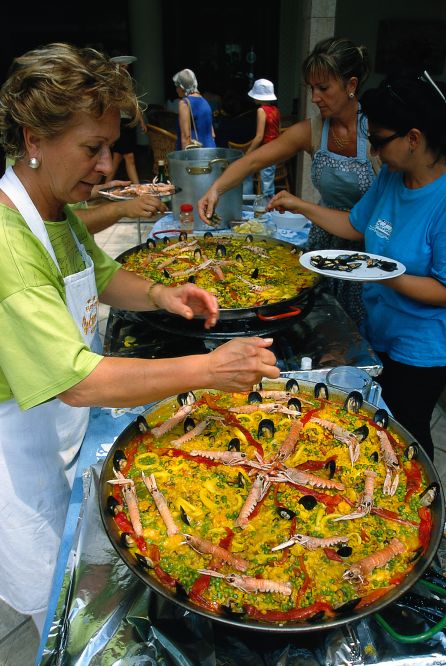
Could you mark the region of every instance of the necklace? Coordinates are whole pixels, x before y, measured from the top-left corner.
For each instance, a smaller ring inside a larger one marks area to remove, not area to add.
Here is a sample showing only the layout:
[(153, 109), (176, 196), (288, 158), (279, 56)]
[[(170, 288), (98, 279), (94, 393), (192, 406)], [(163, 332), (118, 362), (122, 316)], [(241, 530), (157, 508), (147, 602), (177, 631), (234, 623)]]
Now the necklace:
[(330, 127), (332, 135), (333, 142), (338, 149), (342, 149), (346, 147), (350, 142), (351, 140), (349, 136), (346, 137), (348, 138), (342, 138), (337, 135), (332, 124)]

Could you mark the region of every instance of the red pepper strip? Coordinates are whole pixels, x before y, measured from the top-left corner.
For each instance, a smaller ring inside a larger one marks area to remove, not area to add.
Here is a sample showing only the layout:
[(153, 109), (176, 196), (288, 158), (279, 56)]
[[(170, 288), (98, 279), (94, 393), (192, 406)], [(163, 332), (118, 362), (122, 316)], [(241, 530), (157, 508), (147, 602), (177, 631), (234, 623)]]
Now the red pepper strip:
[(364, 529), (365, 528), (361, 528), (360, 534), (362, 541), (367, 542), (370, 540), (370, 537)]
[(209, 394), (207, 394), (204, 396), (208, 405), (212, 410), (222, 414), (225, 418), (226, 422), (240, 430), (244, 435), (249, 443), (254, 447), (263, 459), (264, 453), (263, 448), (260, 443), (255, 440), (250, 433), (229, 410), (219, 407)]
[(306, 425), (311, 418), (318, 412), (323, 408), (321, 407), (317, 408), (316, 408), (309, 411), (300, 419), (302, 424)]
[(329, 508), (333, 510), (344, 498), (338, 495), (333, 496), (327, 495), (323, 493), (317, 491), (313, 488), (310, 489), (305, 486), (298, 484), (292, 483), (294, 484), (287, 484), (295, 489), (299, 490), (303, 495), (313, 495), (317, 501), (319, 501), (326, 505)]
[(310, 618), (317, 613), (323, 610), (326, 611), (332, 611), (333, 609), (331, 605), (322, 601), (318, 601), (304, 608), (294, 608), (287, 611), (262, 611), (250, 605), (243, 606), (245, 611), (251, 618), (268, 621), (278, 621), (276, 622), (295, 620), (302, 620)]
[(419, 542), (423, 549), (423, 555), (427, 550), (429, 545), (429, 541), (432, 528), (432, 517), (429, 508), (425, 507), (421, 507), (417, 510), (420, 517), (420, 521), (418, 534)]
[(228, 527), (225, 527), (227, 533), (226, 537), (224, 537), (220, 540), (219, 545), (221, 547), (227, 550), (229, 550), (234, 536), (234, 532)]
[(414, 493), (421, 489), (422, 480), (421, 473), (419, 466), (415, 461), (411, 460), (408, 468), (406, 467), (407, 486), (406, 490), (405, 501), (406, 503)]
[(300, 555), (298, 558), (300, 566), (301, 572), (303, 573), (304, 579), (302, 584), (297, 595), (296, 603), (300, 603), (300, 601), (303, 597), (306, 591), (309, 587), (311, 581), (305, 566), (304, 556)]
[(159, 548), (156, 544), (150, 543), (152, 544), (148, 544), (148, 548), (147, 555), (152, 561), (153, 563), (158, 564), (159, 564), (160, 560), (160, 552)]
[(391, 585), (384, 588), (379, 588), (372, 591), (368, 594), (361, 598), (361, 599), (355, 607), (355, 610), (369, 605), (373, 603), (379, 599), (392, 589), (395, 585)]
[(342, 562), (343, 562), (343, 560), (341, 556), (337, 554), (337, 553), (334, 549), (330, 548), (323, 548), (324, 552), (328, 559), (333, 561)]
[(153, 570), (160, 581), (161, 582), (167, 586), (175, 588), (176, 586), (177, 581), (160, 567), (159, 565), (156, 565)]
[(124, 532), (128, 532), (132, 534), (133, 536), (134, 532), (134, 531), (132, 526), (123, 512), (118, 512), (114, 517), (114, 519), (120, 530)]
[(411, 569), (407, 569), (406, 571), (397, 575), (396, 575), (389, 580), (390, 585), (395, 586), (395, 585), (399, 585), (406, 576), (410, 570)]
[(201, 574), (195, 581), (192, 586), (190, 593), (191, 598), (199, 599), (203, 593), (209, 588), (211, 577), (205, 574)]
[(133, 537), (135, 541), (137, 546), (142, 553), (145, 554), (147, 553), (147, 545), (144, 539), (144, 537), (140, 536), (133, 535)]
[(414, 521), (407, 520), (403, 519), (397, 514), (389, 510), (382, 508), (374, 507), (371, 509), (371, 513), (379, 516), (386, 519), (391, 520), (404, 525), (416, 527), (420, 525)]
[(127, 460), (125, 467), (121, 470), (124, 476), (129, 472), (133, 464), (136, 453), (137, 453), (138, 447), (142, 440), (142, 434), (134, 440), (134, 442), (131, 447), (125, 451), (125, 453)]
[(307, 471), (319, 470), (325, 467), (331, 460), (336, 460), (337, 456), (335, 455), (330, 457), (325, 460), (309, 460), (296, 466), (296, 469)]
[(206, 465), (209, 467), (215, 466), (223, 464), (221, 461), (216, 461), (200, 456), (192, 456), (187, 452), (180, 449), (170, 449), (169, 454), (173, 457), (182, 457), (186, 459), (194, 461), (198, 461), (202, 464)]

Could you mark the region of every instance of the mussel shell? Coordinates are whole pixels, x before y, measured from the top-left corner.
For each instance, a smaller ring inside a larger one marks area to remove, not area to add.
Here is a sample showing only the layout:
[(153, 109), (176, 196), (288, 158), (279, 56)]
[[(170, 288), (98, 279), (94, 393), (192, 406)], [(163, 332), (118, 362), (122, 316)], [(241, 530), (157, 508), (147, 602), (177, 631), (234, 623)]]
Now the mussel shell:
[(293, 409), (300, 413), (302, 412), (302, 408), (301, 403), (299, 399), (295, 397), (288, 399), (287, 407), (290, 409)]
[(294, 512), (286, 507), (280, 506), (278, 506), (276, 510), (280, 517), (281, 518), (287, 520), (291, 520), (296, 516), (295, 512)]
[(416, 460), (418, 457), (420, 449), (417, 443), (416, 442), (412, 442), (412, 443), (408, 445), (404, 451), (404, 455), (407, 460), (412, 460), (412, 459)]
[(424, 550), (425, 549), (421, 546), (415, 550), (413, 554), (409, 560), (410, 562), (414, 562), (423, 554)]
[(334, 609), (336, 613), (342, 614), (346, 613), (350, 613), (357, 605), (360, 602), (361, 598), (357, 598), (350, 600), (340, 606), (339, 606)]
[(149, 431), (149, 427), (147, 422), (144, 416), (140, 415), (138, 415), (136, 419), (136, 424), (140, 432), (147, 432)]
[(194, 257), (197, 261), (198, 260), (202, 258), (202, 252), (200, 248), (196, 248), (194, 251)]
[(163, 273), (164, 277), (166, 277), (168, 280), (171, 276), (170, 273), (166, 270), (168, 269), (163, 269)]
[(438, 482), (434, 481), (420, 494), (419, 499), (421, 504), (426, 507), (431, 505), (440, 495), (440, 488)]
[(239, 472), (237, 476), (237, 486), (240, 488), (245, 488), (246, 484), (246, 482), (245, 478), (241, 472)]
[(286, 392), (293, 393), (298, 393), (299, 391), (299, 386), (297, 381), (294, 378), (290, 378), (286, 383), (285, 388)]
[(255, 268), (252, 272), (250, 276), (253, 279), (257, 279), (259, 275), (259, 269), (257, 268)]
[(239, 253), (237, 253), (235, 257), (236, 261), (240, 263), (243, 263), (243, 258), (241, 254)]
[(191, 283), (195, 283), (196, 281), (196, 279), (194, 275), (190, 275), (192, 276), (189, 276), (187, 281)]
[(114, 496), (110, 495), (111, 496), (108, 496), (106, 504), (108, 513), (114, 516), (120, 511), (122, 511), (123, 507), (120, 503)]
[(189, 599), (189, 596), (185, 588), (179, 581), (175, 581), (175, 592), (177, 597), (183, 600)]
[(366, 424), (363, 425), (355, 429), (352, 433), (360, 443), (363, 441), (367, 438), (369, 434), (369, 430)]
[(344, 403), (343, 408), (347, 411), (351, 413), (358, 413), (363, 403), (363, 398), (362, 394), (358, 391), (354, 390), (349, 393)]
[(240, 440), (241, 439), (234, 437), (236, 438), (232, 438), (228, 444), (228, 451), (235, 451), (240, 452), (241, 445)]
[(275, 429), (274, 422), (270, 419), (262, 419), (258, 426), (257, 437), (265, 437), (272, 438), (275, 433)]
[(326, 384), (322, 382), (317, 382), (314, 388), (314, 395), (317, 399), (321, 397), (324, 399), (328, 399), (329, 395), (328, 390), (328, 388)]
[(336, 461), (333, 459), (330, 460), (325, 463), (324, 468), (329, 470), (329, 479), (332, 479), (335, 473), (336, 469)]
[(142, 567), (144, 569), (152, 569), (154, 566), (154, 562), (148, 557), (143, 556), (139, 553), (135, 553), (136, 560), (138, 565)]
[(323, 619), (325, 615), (325, 610), (320, 610), (313, 615), (308, 618), (308, 623), (315, 623)]
[(194, 420), (192, 417), (188, 416), (184, 421), (183, 427), (184, 429), (185, 434), (186, 433), (193, 429), (196, 425)]
[(379, 460), (379, 453), (376, 451), (374, 451), (370, 456), (370, 460), (375, 463), (377, 463)]
[(177, 395), (177, 401), (181, 407), (182, 406), (191, 405), (195, 403), (196, 399), (196, 398), (195, 394), (191, 391), (183, 393)]
[(248, 234), (245, 238), (245, 241), (249, 243), (253, 242), (254, 238), (252, 234)]
[(226, 246), (222, 244), (218, 243), (216, 247), (216, 251), (215, 253), (217, 257), (225, 257), (227, 253)]
[(113, 467), (114, 467), (116, 471), (121, 471), (125, 466), (127, 462), (127, 459), (124, 453), (121, 449), (117, 449), (114, 454), (113, 457)]
[(263, 389), (262, 382), (258, 382), (260, 383), (253, 385), (253, 391), (261, 391)]
[(179, 241), (186, 241), (188, 236), (186, 231), (181, 231), (179, 235)]
[(163, 242), (165, 245), (169, 245), (170, 243), (171, 242), (169, 237), (168, 236), (164, 236), (163, 238)]
[(213, 233), (210, 231), (206, 231), (203, 236), (204, 239), (208, 239), (213, 237)]
[(156, 246), (156, 242), (154, 239), (150, 238), (148, 238), (146, 242), (146, 247), (149, 249), (154, 249)]
[(180, 515), (183, 522), (189, 526), (191, 525), (191, 522), (189, 517), (183, 507), (180, 504)]
[(307, 510), (311, 510), (316, 506), (317, 502), (316, 498), (314, 496), (310, 495), (304, 495), (297, 501)]
[(130, 532), (123, 532), (120, 537), (119, 541), (120, 545), (126, 548), (130, 548), (131, 546), (135, 545), (135, 542)]
[(260, 403), (264, 400), (258, 391), (251, 391), (248, 396), (248, 404), (255, 404)]
[(388, 413), (385, 409), (381, 408), (376, 411), (373, 417), (373, 421), (382, 428), (386, 428), (388, 427), (389, 419), (389, 415)]
[(345, 558), (350, 557), (353, 551), (352, 547), (351, 547), (347, 545), (341, 545), (336, 551), (339, 556)]
[(224, 604), (220, 604), (220, 608), (224, 614), (225, 615), (231, 618), (237, 618), (245, 614), (244, 609), (234, 608), (229, 605)]

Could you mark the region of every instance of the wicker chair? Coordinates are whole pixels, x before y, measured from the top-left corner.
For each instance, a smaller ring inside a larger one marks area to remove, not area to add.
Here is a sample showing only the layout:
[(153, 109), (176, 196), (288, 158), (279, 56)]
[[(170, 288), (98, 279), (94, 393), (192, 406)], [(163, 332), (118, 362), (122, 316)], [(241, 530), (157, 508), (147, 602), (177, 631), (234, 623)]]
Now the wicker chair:
[(175, 151), (176, 147), (176, 135), (173, 133), (151, 124), (146, 124), (147, 132), (147, 136), (148, 136), (153, 156), (153, 161), (152, 170), (154, 177), (157, 173), (157, 168), (158, 160), (166, 160), (166, 174), (168, 170), (168, 166), (166, 156), (169, 153)]
[[(285, 162), (281, 162), (276, 165), (276, 170), (274, 182), (276, 191), (284, 189), (289, 191), (290, 189), (287, 164)], [(241, 150), (246, 153), (252, 142), (252, 139), (251, 141), (241, 144), (230, 141), (228, 141), (228, 147)], [(262, 193), (261, 186), (261, 181), (259, 172), (256, 172), (253, 177), (254, 191), (257, 195)]]

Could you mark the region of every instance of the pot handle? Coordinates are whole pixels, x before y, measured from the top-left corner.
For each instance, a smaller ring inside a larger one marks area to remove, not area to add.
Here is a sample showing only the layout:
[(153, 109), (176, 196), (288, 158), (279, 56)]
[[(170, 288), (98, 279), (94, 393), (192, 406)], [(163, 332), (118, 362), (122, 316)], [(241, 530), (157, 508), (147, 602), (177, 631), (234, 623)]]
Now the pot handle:
[(186, 167), (187, 173), (191, 175), (197, 175), (208, 174), (212, 172), (213, 166), (218, 164), (222, 167), (222, 171), (227, 168), (229, 164), (227, 160), (223, 158), (217, 158), (209, 161), (208, 166), (204, 166)]
[(287, 312), (269, 316), (265, 315), (257, 314), (258, 318), (263, 321), (272, 321), (281, 319), (288, 318), (300, 315), (302, 311), (300, 307), (290, 306), (291, 312)]

